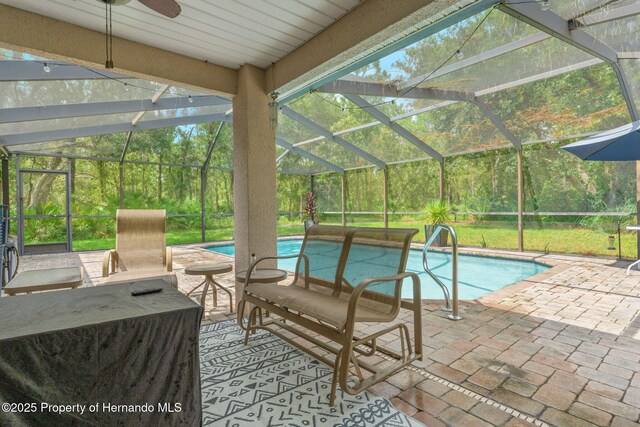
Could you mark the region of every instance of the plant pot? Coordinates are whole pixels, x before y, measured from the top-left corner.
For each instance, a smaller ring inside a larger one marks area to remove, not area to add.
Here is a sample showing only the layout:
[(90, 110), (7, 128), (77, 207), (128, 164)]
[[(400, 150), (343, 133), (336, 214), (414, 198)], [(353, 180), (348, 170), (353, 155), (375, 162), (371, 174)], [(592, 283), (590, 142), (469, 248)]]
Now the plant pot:
[[(447, 246), (448, 242), (448, 230), (441, 230), (438, 237), (434, 240), (431, 246), (434, 247), (443, 247)], [(433, 232), (438, 226), (436, 225), (427, 225), (426, 229), (427, 233), (426, 239), (428, 240), (431, 236)]]

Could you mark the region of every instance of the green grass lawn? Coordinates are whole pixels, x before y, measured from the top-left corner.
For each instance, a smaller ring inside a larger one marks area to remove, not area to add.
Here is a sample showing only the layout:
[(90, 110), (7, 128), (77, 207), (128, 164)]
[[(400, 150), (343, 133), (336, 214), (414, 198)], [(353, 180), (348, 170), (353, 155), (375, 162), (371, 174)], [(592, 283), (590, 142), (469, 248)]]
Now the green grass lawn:
[[(80, 251), (106, 249), (115, 248), (115, 237), (109, 237), (107, 238), (102, 238), (83, 240), (73, 240), (73, 247), (74, 251)], [(167, 230), (167, 244), (171, 245), (201, 242), (201, 230)], [(206, 230), (206, 239), (208, 242), (229, 240), (233, 239), (233, 227), (222, 227), (214, 230)], [(302, 224), (286, 224), (278, 226), (278, 235), (283, 235), (300, 234), (304, 233), (304, 228)]]
[[(608, 234), (603, 231), (566, 226), (559, 228), (535, 228), (525, 229), (524, 235), (525, 243), (525, 250), (545, 252), (582, 254), (589, 255), (617, 256), (617, 251), (608, 250)], [(471, 246), (501, 249), (517, 249), (517, 229), (515, 224), (453, 223), (461, 246)], [(201, 242), (201, 230), (169, 230), (167, 234), (167, 241), (169, 245)], [(107, 249), (115, 247), (115, 238), (103, 238), (102, 239), (74, 240), (74, 250), (79, 251), (90, 250)], [(623, 232), (622, 237), (622, 255), (626, 258), (636, 258), (636, 234)], [(206, 230), (207, 241), (231, 240), (233, 236), (233, 227), (224, 227), (213, 230)], [(421, 231), (414, 241), (419, 242), (425, 242), (423, 223), (415, 221), (391, 221), (389, 227), (415, 227)], [(278, 235), (285, 235), (302, 234), (304, 229), (302, 224), (292, 223), (278, 223)], [(382, 227), (382, 222), (357, 222), (358, 226)]]

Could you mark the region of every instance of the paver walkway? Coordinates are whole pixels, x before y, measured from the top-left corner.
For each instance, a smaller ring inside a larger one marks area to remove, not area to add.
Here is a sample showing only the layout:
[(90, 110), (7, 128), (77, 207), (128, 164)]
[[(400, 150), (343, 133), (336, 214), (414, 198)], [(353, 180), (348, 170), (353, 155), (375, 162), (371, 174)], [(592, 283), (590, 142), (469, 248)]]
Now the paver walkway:
[[(436, 302), (425, 302), (423, 319), (425, 360), (374, 387), (373, 392), (389, 397), (396, 407), (429, 426), (549, 425), (564, 426), (638, 426), (640, 412), (640, 272), (636, 271), (627, 277), (624, 270), (629, 263), (599, 258), (533, 254), (517, 254), (524, 258), (534, 259), (554, 266), (550, 270), (474, 301), (460, 303), (463, 321), (453, 322), (445, 319)], [(85, 268), (85, 281), (87, 286), (100, 284), (102, 252), (79, 253), (22, 257), (20, 269), (35, 269), (79, 265)], [(178, 275), (180, 290), (186, 293), (199, 282), (199, 277), (183, 275), (184, 266), (197, 261), (232, 262), (232, 258), (204, 250), (196, 246), (174, 247), (174, 268)], [(227, 296), (219, 292), (219, 307), (213, 308), (211, 298), (207, 299), (206, 322), (229, 318)], [(222, 276), (220, 281), (233, 289), (233, 272)], [(476, 250), (472, 251), (501, 255), (499, 251)], [(395, 337), (389, 337), (387, 345), (396, 346)], [(198, 290), (191, 296), (198, 302), (200, 295)], [(400, 313), (410, 321), (410, 313)]]

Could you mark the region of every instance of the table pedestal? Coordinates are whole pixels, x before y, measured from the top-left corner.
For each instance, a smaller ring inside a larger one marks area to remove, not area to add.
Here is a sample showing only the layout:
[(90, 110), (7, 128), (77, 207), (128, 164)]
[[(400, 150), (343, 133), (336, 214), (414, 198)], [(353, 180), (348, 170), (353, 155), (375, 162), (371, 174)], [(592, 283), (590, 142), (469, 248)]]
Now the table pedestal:
[(207, 292), (208, 292), (210, 287), (212, 291), (213, 303), (214, 307), (217, 307), (218, 294), (217, 293), (218, 288), (228, 294), (230, 303), (230, 313), (233, 313), (233, 297), (231, 291), (213, 279), (213, 275), (226, 273), (232, 271), (232, 266), (228, 264), (199, 263), (186, 267), (185, 274), (190, 275), (205, 275), (205, 280), (186, 294), (191, 295), (194, 291), (204, 285), (204, 287), (200, 301), (200, 305), (205, 308)]

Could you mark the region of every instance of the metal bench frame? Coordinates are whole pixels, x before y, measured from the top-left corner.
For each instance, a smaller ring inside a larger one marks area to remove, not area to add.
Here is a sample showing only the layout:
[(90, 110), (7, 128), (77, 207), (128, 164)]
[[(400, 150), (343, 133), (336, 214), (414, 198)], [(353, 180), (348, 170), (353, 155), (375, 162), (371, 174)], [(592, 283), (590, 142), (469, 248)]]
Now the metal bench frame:
[[(316, 225), (307, 229), (300, 254), (286, 257), (266, 257), (258, 259), (250, 265), (246, 277), (243, 294), (238, 306), (238, 323), (245, 331), (245, 346), (248, 342), (250, 333), (258, 329), (265, 329), (333, 368), (332, 387), (328, 402), (334, 406), (337, 386), (349, 394), (356, 394), (394, 374), (416, 360), (422, 360), (422, 325), (420, 280), (416, 273), (404, 272), (412, 238), (418, 231), (414, 229), (405, 230), (346, 227), (333, 227), (343, 229), (342, 250), (338, 264), (336, 278), (342, 278), (340, 285), (312, 277), (309, 273), (309, 259), (304, 253), (309, 233), (313, 233), (319, 227), (332, 227)], [(294, 307), (285, 307), (251, 294), (250, 275), (261, 262), (286, 258), (298, 258), (296, 269), (291, 286), (299, 286), (312, 295), (317, 291), (310, 288), (310, 284), (332, 288), (331, 298), (339, 298), (342, 292), (349, 293), (347, 319), (344, 328), (340, 329), (296, 311)], [(369, 278), (352, 287), (342, 276), (347, 265), (349, 253), (354, 236), (359, 230), (375, 236), (379, 232), (381, 237), (387, 232), (404, 233), (404, 240), (401, 244), (401, 253), (397, 275)], [(374, 321), (392, 324), (366, 336), (355, 336), (356, 316), (356, 306), (364, 298), (390, 305), (390, 311)], [(358, 359), (358, 356), (373, 356), (377, 351), (396, 361), (384, 370)], [(281, 333), (280, 327), (335, 355), (332, 360), (310, 349)], [(378, 338), (396, 330), (400, 334), (401, 352), (378, 345)], [(401, 307), (413, 311), (414, 346), (412, 348), (409, 328), (403, 322), (395, 322)], [(393, 295), (389, 296), (366, 290), (370, 285), (380, 282), (395, 282)], [(401, 300), (402, 281), (411, 277), (413, 289), (413, 300)], [(246, 326), (243, 321), (246, 303), (253, 304)], [(280, 317), (264, 321), (263, 312), (271, 313)], [(355, 382), (350, 386), (350, 373), (356, 374)], [(300, 264), (304, 262), (304, 274), (299, 274)], [(297, 325), (316, 334), (312, 335), (293, 325)], [(334, 346), (317, 337), (317, 335), (329, 340)], [(372, 373), (365, 378), (362, 369)]]

